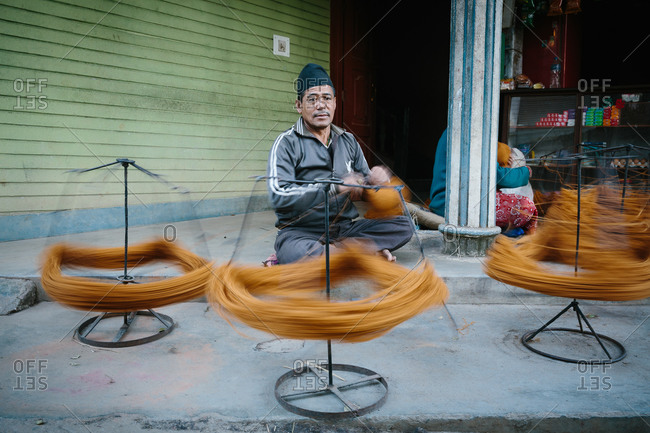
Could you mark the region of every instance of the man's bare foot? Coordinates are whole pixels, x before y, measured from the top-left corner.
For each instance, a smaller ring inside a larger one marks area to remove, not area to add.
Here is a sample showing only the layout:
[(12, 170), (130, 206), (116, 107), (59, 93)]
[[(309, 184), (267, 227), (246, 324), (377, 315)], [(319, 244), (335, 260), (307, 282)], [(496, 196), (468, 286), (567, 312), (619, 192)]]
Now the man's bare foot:
[(384, 257), (390, 262), (394, 262), (396, 261), (396, 257), (392, 255), (390, 251), (388, 249), (384, 249), (380, 251), (379, 250), (378, 254)]

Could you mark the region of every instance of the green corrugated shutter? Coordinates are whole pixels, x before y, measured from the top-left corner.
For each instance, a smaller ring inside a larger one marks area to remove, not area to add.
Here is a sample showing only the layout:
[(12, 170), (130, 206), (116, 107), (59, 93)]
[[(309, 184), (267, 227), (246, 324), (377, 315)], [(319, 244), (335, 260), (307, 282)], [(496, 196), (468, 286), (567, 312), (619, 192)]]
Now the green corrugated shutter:
[[(329, 1), (143, 0), (0, 0), (0, 217), (76, 209), (120, 207), (123, 202), (120, 166), (116, 166), (111, 174), (68, 175), (67, 170), (93, 167), (123, 158), (134, 159), (136, 163), (191, 191), (193, 200), (211, 201), (218, 211), (219, 200), (247, 196), (252, 192), (249, 176), (264, 174), (268, 150), (275, 137), (295, 121), (293, 81), (304, 64), (313, 61), (329, 67)], [(168, 188), (150, 178), (129, 172), (130, 189), (136, 203), (161, 203), (180, 199), (178, 194), (170, 194)], [(272, 51), (274, 34), (290, 37), (290, 57), (275, 56)]]

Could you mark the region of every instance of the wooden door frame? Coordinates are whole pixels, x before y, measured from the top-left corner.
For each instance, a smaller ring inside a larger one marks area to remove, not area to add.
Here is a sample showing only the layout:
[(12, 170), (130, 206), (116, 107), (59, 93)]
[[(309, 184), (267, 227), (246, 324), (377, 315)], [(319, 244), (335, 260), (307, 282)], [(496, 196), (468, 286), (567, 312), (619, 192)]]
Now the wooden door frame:
[(345, 53), (343, 53), (342, 21), (343, 7), (343, 0), (331, 0), (330, 19), (330, 75), (336, 92), (337, 102), (337, 108), (334, 118), (334, 124), (342, 126), (343, 122), (343, 104), (344, 100), (343, 77), (343, 64), (340, 60)]
[[(351, 33), (358, 30), (353, 23), (350, 28), (350, 21), (356, 20), (362, 12), (366, 13), (365, 6), (362, 2), (335, 0), (331, 0), (330, 31), (330, 75), (336, 91), (337, 107), (333, 120), (334, 124), (343, 128), (354, 134), (361, 146), (368, 163), (376, 163), (375, 151), (376, 145), (376, 124), (375, 107), (372, 100), (374, 82), (372, 48), (365, 47), (364, 55), (360, 57), (354, 57), (364, 45), (357, 44), (367, 36), (365, 35), (351, 46)], [(363, 75), (367, 80), (368, 105), (362, 106), (367, 115), (367, 122), (363, 125), (357, 125), (355, 115), (360, 107), (356, 88), (351, 81), (351, 74), (358, 70), (359, 60), (364, 67), (365, 74)], [(359, 126), (359, 130), (350, 130)], [(353, 49), (357, 50), (348, 56)]]

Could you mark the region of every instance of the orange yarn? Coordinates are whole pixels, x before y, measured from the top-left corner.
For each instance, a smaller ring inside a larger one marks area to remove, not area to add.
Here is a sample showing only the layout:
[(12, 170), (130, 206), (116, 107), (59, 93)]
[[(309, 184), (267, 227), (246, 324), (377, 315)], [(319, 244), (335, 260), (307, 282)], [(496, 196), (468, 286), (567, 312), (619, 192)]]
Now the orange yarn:
[(234, 318), (248, 325), (286, 338), (309, 339), (334, 339), (347, 342), (366, 341), (386, 333), (400, 323), (433, 306), (442, 304), (448, 295), (446, 284), (436, 276), (431, 265), (425, 260), (413, 271), (389, 261), (357, 246), (339, 249), (331, 255), (330, 277), (333, 284), (340, 284), (351, 278), (365, 278), (373, 282), (376, 293), (364, 299), (347, 302), (331, 302), (324, 297), (325, 279), (325, 257), (267, 268), (239, 266), (230, 263), (214, 268), (203, 259), (171, 243), (162, 240), (129, 247), (129, 266), (160, 260), (176, 262), (187, 273), (183, 276), (142, 284), (104, 283), (86, 278), (61, 275), (61, 267), (95, 267), (107, 269), (119, 269), (123, 264), (123, 248), (100, 249), (76, 247), (64, 244), (56, 245), (49, 249), (42, 269), (42, 286), (52, 298), (74, 308), (107, 312), (122, 312), (148, 309), (185, 301), (207, 294), (208, 298), (218, 312), (227, 319)]
[(169, 242), (159, 240), (129, 247), (128, 266), (144, 265), (153, 261), (167, 261), (175, 263), (186, 272), (183, 276), (152, 282), (136, 284), (125, 284), (119, 281), (108, 283), (92, 280), (88, 278), (62, 275), (61, 266), (80, 268), (120, 269), (124, 263), (124, 248), (87, 248), (62, 244), (53, 245), (47, 252), (42, 268), (41, 282), (44, 289), (56, 301), (78, 309), (106, 312), (127, 312), (159, 307), (179, 302), (187, 301), (203, 295), (211, 276), (211, 266), (204, 259)]
[(558, 193), (554, 192), (550, 192), (544, 193), (538, 190), (534, 190), (533, 194), (533, 201), (538, 211), (538, 218), (544, 217), (546, 214), (554, 199)]
[[(364, 217), (370, 219), (383, 218), (405, 214), (400, 194), (395, 188), (381, 188), (376, 190), (372, 189), (364, 189), (362, 199), (370, 205), (370, 209), (365, 213)], [(387, 185), (394, 186), (406, 185), (402, 180), (395, 176), (393, 176)], [(401, 192), (405, 201), (411, 200), (411, 193), (409, 189), (405, 187)]]
[(375, 254), (357, 247), (348, 247), (334, 251), (330, 258), (330, 278), (332, 286), (357, 276), (374, 282), (375, 294), (363, 299), (346, 302), (332, 302), (325, 298), (323, 291), (325, 284), (325, 257), (320, 257), (290, 264), (265, 268), (237, 267), (226, 265), (218, 267), (208, 289), (208, 299), (218, 312), (226, 319), (233, 317), (253, 328), (272, 333), (279, 337), (297, 339), (329, 339), (347, 342), (357, 342), (370, 340), (384, 334), (397, 325), (435, 305), (441, 305), (448, 296), (448, 291), (444, 282), (436, 276), (428, 261), (422, 261), (414, 271), (390, 262)]
[(650, 295), (650, 197), (646, 194), (628, 192), (621, 210), (621, 192), (617, 189), (600, 186), (592, 188), (584, 188), (581, 192), (580, 232), (578, 256), (579, 271), (557, 272), (539, 262), (552, 261), (574, 266), (576, 258), (577, 190), (564, 190), (557, 196), (549, 209), (545, 220), (534, 235), (515, 242), (505, 237), (498, 237), (488, 254), (485, 269), (489, 276), (505, 283), (550, 295), (583, 299), (619, 301), (644, 299)]

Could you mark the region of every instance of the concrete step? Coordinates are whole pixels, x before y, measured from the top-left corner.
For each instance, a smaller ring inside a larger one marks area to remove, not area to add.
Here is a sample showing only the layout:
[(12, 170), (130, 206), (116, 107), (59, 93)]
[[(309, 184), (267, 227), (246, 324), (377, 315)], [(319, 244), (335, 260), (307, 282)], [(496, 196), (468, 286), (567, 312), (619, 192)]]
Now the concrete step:
[[(417, 236), (395, 253), (400, 264), (407, 267), (414, 267), (423, 256), (433, 264), (435, 272), (447, 282), (450, 292), (449, 303), (488, 304), (545, 304), (558, 305), (568, 303), (567, 299), (552, 297), (498, 282), (488, 277), (483, 270), (484, 257), (458, 257), (441, 254), (443, 237), (438, 231), (419, 230)], [(177, 242), (189, 250), (218, 264), (227, 262), (234, 256), (236, 262), (249, 265), (259, 265), (273, 251), (274, 229), (272, 212), (261, 212), (252, 215), (244, 234), (240, 235), (242, 216), (222, 217), (195, 221), (175, 223), (175, 231), (178, 235)], [(51, 245), (62, 242), (99, 247), (113, 247), (123, 245), (123, 231), (118, 229), (99, 232), (0, 243), (0, 277), (32, 280), (37, 287), (37, 300), (51, 300), (40, 284), (40, 262), (44, 251)], [(137, 280), (177, 277), (181, 273), (172, 264), (153, 264), (136, 268), (131, 272)], [(148, 241), (166, 230), (164, 225), (133, 227), (130, 232), (131, 244)], [(84, 276), (90, 278), (114, 278), (124, 272), (84, 269), (65, 272), (66, 274)], [(631, 305), (650, 303), (650, 299), (626, 302)], [(195, 300), (205, 302), (203, 297)]]
[(224, 421), (221, 417), (208, 415), (189, 419), (154, 419), (132, 414), (112, 414), (89, 419), (84, 419), (72, 417), (52, 419), (46, 418), (22, 419), (0, 418), (0, 426), (8, 426), (7, 433), (29, 433), (41, 430), (52, 432), (64, 432), (73, 431), (99, 433), (132, 433), (136, 431), (144, 431), (154, 433), (175, 433), (179, 431), (201, 432), (264, 433), (462, 433), (494, 432), (503, 433), (610, 433), (614, 432), (637, 433), (646, 433), (650, 429), (640, 418), (623, 416), (617, 417), (598, 416), (570, 418), (553, 416), (532, 418), (505, 417), (476, 417), (462, 418), (453, 416), (432, 419), (424, 417), (414, 417), (408, 420), (384, 419), (364, 417), (345, 421), (331, 422), (306, 419), (231, 421)]
[(30, 307), (37, 302), (37, 283), (31, 279), (13, 278), (0, 278), (0, 315), (5, 315), (14, 313)]

